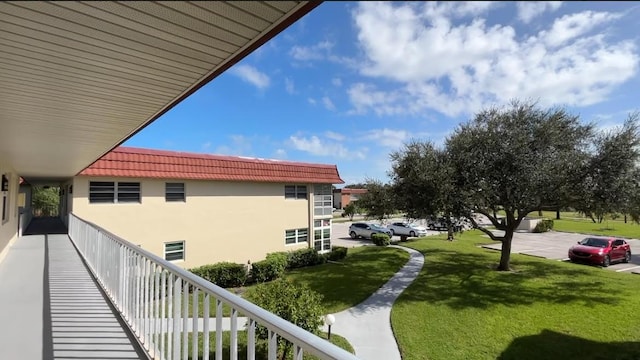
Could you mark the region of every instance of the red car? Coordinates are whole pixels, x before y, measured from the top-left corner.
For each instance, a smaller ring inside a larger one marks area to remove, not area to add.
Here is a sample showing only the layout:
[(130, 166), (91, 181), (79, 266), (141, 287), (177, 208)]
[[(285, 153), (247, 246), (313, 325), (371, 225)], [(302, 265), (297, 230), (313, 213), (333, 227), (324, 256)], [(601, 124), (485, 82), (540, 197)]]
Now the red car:
[(609, 266), (612, 262), (616, 262), (621, 261), (626, 263), (630, 261), (631, 257), (631, 251), (630, 246), (625, 240), (612, 238), (605, 238), (589, 237), (580, 241), (569, 249), (568, 254), (569, 259), (574, 262), (586, 262), (601, 265), (605, 267)]

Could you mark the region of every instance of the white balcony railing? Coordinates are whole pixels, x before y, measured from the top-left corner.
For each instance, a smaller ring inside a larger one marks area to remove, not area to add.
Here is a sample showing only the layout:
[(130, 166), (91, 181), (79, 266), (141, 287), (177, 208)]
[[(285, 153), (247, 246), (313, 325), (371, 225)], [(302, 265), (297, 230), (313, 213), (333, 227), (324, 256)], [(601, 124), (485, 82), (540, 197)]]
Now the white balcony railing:
[[(238, 360), (238, 332), (247, 331), (247, 359), (252, 360), (256, 358), (256, 325), (262, 325), (268, 329), (268, 360), (276, 360), (278, 337), (284, 338), (293, 344), (293, 359), (302, 360), (304, 353), (312, 354), (321, 359), (358, 360), (355, 356), (319, 337), (173, 264), (70, 213), (69, 220), (69, 235), (101, 286), (149, 355), (156, 359), (176, 360), (189, 358), (198, 359), (200, 338), (204, 360), (209, 359), (210, 347), (210, 333), (215, 331), (215, 359), (223, 359), (223, 304), (230, 307), (230, 359)], [(243, 326), (238, 320), (238, 313), (246, 317), (246, 329), (238, 329)], [(215, 302), (215, 314), (211, 325), (210, 302)], [(203, 317), (198, 321), (198, 307), (202, 305)], [(189, 296), (193, 302), (190, 311)], [(200, 332), (200, 336), (188, 336)]]

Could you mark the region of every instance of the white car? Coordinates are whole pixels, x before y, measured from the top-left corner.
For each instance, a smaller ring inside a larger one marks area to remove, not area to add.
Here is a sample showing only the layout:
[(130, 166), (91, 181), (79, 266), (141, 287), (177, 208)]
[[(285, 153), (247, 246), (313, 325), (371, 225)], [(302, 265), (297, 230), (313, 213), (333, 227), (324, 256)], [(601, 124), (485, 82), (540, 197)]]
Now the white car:
[(424, 227), (418, 225), (405, 222), (396, 222), (386, 226), (391, 231), (392, 235), (404, 235), (412, 237), (421, 236), (427, 236), (427, 229)]

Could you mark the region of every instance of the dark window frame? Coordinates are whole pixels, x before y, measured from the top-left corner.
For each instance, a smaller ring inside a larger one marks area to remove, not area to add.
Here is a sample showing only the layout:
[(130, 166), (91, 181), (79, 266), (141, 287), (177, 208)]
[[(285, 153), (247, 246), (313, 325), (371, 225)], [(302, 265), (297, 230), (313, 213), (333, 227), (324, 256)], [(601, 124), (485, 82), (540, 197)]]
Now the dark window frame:
[(186, 202), (186, 191), (184, 182), (165, 182), (165, 202)]
[[(186, 257), (186, 240), (180, 240), (178, 241), (164, 242), (163, 254), (163, 258), (167, 261), (184, 261)], [(167, 251), (167, 247), (171, 245), (176, 245), (181, 244), (182, 249), (178, 250), (171, 250)], [(181, 254), (181, 257), (172, 258), (176, 254)]]
[(110, 181), (90, 181), (88, 199), (90, 204), (105, 203), (111, 204), (118, 203), (141, 203), (141, 182), (130, 182), (124, 181), (120, 182)]
[(285, 199), (298, 200), (304, 200), (308, 199), (308, 190), (306, 185), (285, 185), (284, 189), (284, 193)]

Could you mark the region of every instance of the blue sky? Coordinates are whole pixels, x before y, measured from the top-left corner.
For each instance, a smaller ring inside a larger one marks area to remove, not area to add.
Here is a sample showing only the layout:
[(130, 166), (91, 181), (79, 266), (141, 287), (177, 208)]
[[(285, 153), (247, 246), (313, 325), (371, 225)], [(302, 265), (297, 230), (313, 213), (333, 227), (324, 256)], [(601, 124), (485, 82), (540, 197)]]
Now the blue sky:
[(622, 123), (630, 112), (640, 110), (640, 2), (409, 2), (325, 2), (225, 73), (211, 82), (129, 140), (123, 145), (149, 148), (335, 164), (347, 184), (373, 179), (386, 180), (390, 168), (389, 153), (399, 149), (410, 139), (429, 140), (439, 144), (462, 122), (466, 122), (480, 109), (505, 103), (514, 98), (537, 100), (542, 106), (565, 106), (585, 122), (594, 121), (602, 128), (610, 128)]

